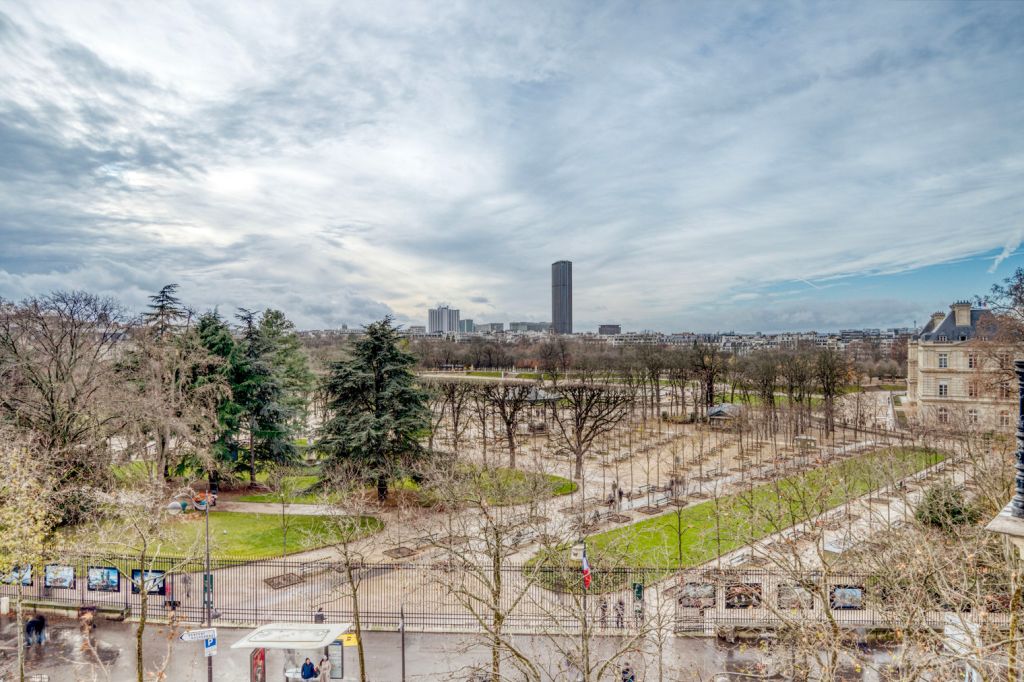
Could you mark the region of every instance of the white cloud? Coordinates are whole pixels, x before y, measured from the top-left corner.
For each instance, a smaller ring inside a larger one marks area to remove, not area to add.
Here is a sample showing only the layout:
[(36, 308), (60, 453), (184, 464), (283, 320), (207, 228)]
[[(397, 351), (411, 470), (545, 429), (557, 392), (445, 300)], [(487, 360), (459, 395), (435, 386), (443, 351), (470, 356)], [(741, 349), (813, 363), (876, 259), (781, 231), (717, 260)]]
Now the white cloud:
[[(641, 11), (586, 3), (563, 5), (256, 3), (39, 3), (12, 6), (0, 28), (0, 121), (0, 233), (9, 247), (0, 257), (0, 296), (49, 283), (125, 292), (150, 289), (158, 278), (192, 285), (197, 305), (292, 305), (299, 325), (318, 326), (393, 309), (403, 320), (421, 320), (425, 303), (446, 299), (477, 319), (549, 317), (549, 262), (574, 259), (576, 318), (581, 326), (619, 318), (640, 327), (692, 328), (712, 300), (723, 318), (741, 319), (749, 299), (785, 315), (772, 296), (753, 297), (774, 285), (802, 281), (826, 289), (835, 278), (910, 270), (1002, 248), (992, 271), (1019, 247), (1024, 158), (1020, 28), (1024, 14), (1020, 4), (809, 6), (800, 9), (758, 4), (645, 6)], [(99, 274), (107, 262), (144, 262), (145, 267)]]

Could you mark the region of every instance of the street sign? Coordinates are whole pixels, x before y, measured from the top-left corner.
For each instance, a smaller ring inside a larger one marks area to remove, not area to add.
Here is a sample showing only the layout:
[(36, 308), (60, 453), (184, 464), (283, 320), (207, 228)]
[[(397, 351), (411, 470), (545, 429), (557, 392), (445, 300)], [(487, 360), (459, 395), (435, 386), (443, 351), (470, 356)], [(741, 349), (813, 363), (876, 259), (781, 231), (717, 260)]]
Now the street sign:
[(180, 640), (185, 641), (201, 641), (211, 639), (216, 639), (217, 635), (217, 628), (206, 628), (182, 632), (180, 636)]
[(215, 636), (204, 640), (204, 655), (207, 657), (211, 657), (217, 653), (217, 640)]
[(356, 633), (344, 633), (340, 639), (343, 645), (347, 647), (354, 646), (358, 646), (358, 637)]

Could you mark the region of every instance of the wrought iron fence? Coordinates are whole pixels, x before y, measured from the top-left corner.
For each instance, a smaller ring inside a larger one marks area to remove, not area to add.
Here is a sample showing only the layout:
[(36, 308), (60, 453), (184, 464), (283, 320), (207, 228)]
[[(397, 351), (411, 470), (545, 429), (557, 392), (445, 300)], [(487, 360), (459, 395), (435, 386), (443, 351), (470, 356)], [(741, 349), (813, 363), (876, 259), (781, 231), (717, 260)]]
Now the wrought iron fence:
[[(361, 623), (366, 629), (396, 630), (403, 607), (408, 629), (476, 632), (493, 617), (491, 606), (497, 602), (506, 629), (524, 631), (578, 631), (584, 621), (597, 632), (613, 633), (647, 627), (655, 620), (678, 631), (713, 633), (724, 628), (769, 628), (825, 620), (827, 615), (847, 627), (884, 627), (904, 620), (887, 612), (881, 595), (872, 593), (872, 578), (864, 575), (788, 575), (766, 569), (688, 570), (642, 567), (595, 568), (590, 590), (583, 590), (578, 567), (545, 567), (529, 564), (494, 567), (439, 561), (428, 563), (379, 563), (351, 565), (328, 561), (214, 559), (211, 566), (213, 606), (217, 622), (243, 624), (275, 622), (350, 622), (354, 616), (354, 590), (357, 594)], [(180, 621), (199, 623), (204, 619), (204, 571), (201, 561), (163, 557), (148, 561), (146, 575), (132, 557), (79, 555), (3, 577), (0, 594), (12, 596), (20, 578), (24, 598), (32, 602), (72, 608), (86, 605), (137, 617), (142, 606), (141, 587), (148, 589), (148, 617), (168, 618), (173, 610)], [(995, 599), (989, 616), (997, 626), (1005, 617)], [(927, 619), (940, 626), (944, 614), (938, 611)], [(500, 578), (501, 591), (493, 589)]]

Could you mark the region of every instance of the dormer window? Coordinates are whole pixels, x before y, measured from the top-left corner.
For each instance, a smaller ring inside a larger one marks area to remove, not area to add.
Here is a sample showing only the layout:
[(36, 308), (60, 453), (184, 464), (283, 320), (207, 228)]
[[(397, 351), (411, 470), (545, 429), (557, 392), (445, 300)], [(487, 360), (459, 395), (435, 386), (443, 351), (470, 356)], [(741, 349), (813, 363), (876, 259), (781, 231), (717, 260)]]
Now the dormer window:
[(937, 339), (938, 342), (942, 342), (943, 343), (948, 341), (947, 337), (944, 335), (939, 335)]

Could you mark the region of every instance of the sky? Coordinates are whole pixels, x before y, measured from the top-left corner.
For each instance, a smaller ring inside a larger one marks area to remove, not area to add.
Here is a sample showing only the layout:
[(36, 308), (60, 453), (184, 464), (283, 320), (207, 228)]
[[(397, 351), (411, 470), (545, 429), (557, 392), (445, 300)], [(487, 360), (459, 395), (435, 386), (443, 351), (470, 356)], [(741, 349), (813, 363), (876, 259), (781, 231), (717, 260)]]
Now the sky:
[(1024, 262), (1024, 3), (554, 2), (145, 2), (0, 1), (0, 297), (12, 299), (73, 287), (111, 295), (138, 311), (159, 287), (173, 281), (196, 310), (280, 307), (301, 328), (355, 326), (391, 313), (402, 324), (425, 324), (427, 308), (445, 301), (477, 321), (550, 320), (550, 263), (573, 260), (575, 331), (618, 322), (626, 329), (771, 331), (912, 325), (957, 299), (982, 294)]

